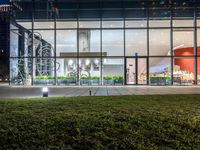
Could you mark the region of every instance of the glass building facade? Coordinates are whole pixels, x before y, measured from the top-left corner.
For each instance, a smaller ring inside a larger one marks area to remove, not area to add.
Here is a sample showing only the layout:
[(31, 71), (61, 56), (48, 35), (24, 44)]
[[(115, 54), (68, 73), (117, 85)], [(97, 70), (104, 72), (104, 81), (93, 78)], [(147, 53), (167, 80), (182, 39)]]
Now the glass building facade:
[(117, 85), (196, 85), (200, 84), (200, 7), (192, 3), (176, 1), (137, 1), (131, 0), (127, 1), (111, 0), (107, 1), (87, 0), (73, 1), (69, 0), (63, 1), (59, 0), (55, 1), (24, 0), (19, 2), (14, 0), (12, 2), (13, 7), (11, 11), (12, 17), (10, 23), (10, 84), (13, 85)]

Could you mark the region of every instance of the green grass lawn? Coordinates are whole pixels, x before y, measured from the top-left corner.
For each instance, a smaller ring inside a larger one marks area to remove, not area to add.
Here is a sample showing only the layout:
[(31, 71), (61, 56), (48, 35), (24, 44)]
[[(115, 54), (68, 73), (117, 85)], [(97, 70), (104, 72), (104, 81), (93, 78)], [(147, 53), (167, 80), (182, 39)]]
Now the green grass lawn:
[(20, 99), (0, 99), (0, 149), (37, 149), (35, 150), (44, 149), (149, 149), (200, 149), (200, 95), (167, 95), (165, 96), (120, 96), (98, 97), (84, 97), (62, 98)]

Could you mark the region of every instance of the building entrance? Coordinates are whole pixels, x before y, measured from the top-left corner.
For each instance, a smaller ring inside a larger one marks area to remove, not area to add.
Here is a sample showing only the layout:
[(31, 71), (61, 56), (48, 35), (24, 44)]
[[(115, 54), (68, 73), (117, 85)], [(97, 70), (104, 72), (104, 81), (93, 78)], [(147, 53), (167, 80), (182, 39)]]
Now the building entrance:
[(135, 57), (131, 58), (126, 58), (126, 84), (129, 85), (146, 85), (147, 83), (147, 58), (145, 57)]

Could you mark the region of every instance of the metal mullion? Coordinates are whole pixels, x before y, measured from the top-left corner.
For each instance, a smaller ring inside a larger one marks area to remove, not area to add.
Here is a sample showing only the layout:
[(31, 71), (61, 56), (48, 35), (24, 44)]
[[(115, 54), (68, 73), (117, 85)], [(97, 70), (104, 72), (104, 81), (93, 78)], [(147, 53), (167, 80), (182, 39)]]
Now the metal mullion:
[(35, 0), (33, 0), (32, 3), (32, 35), (31, 39), (32, 49), (32, 58), (30, 59), (32, 59), (31, 74), (32, 78), (31, 79), (31, 84), (33, 87), (33, 81), (34, 83), (33, 77), (34, 79), (34, 73), (33, 75), (34, 71), (34, 55), (33, 57), (34, 53), (34, 44), (33, 46), (34, 41), (33, 43), (34, 37), (34, 22), (35, 8)]
[(103, 85), (103, 57), (102, 42), (102, 2), (100, 2), (100, 52), (101, 58), (100, 63), (101, 67), (100, 74), (100, 85)]
[(173, 85), (173, 69), (174, 61), (173, 46), (173, 7), (171, 7), (171, 11), (170, 24), (170, 47), (171, 57), (170, 57), (171, 59), (170, 64), (171, 62), (170, 66), (171, 66), (170, 72), (171, 70), (171, 85)]
[(125, 29), (126, 20), (125, 9), (124, 2), (123, 4), (123, 24), (124, 38), (124, 76), (123, 80), (124, 80), (123, 84), (126, 84), (126, 59), (125, 61), (126, 57), (126, 27)]
[(147, 69), (147, 76), (146, 74), (147, 78), (147, 85), (149, 85), (149, 65), (150, 67), (149, 62), (149, 50), (150, 52), (149, 45), (149, 36), (150, 38), (149, 33), (149, 9), (148, 7), (146, 11), (147, 15), (147, 63), (146, 61), (147, 65), (146, 63)]
[(80, 69), (79, 62), (79, 14), (78, 16), (79, 12), (79, 6), (77, 3), (77, 10), (76, 14), (77, 22), (77, 84), (80, 85), (80, 70), (79, 67)]
[(54, 84), (57, 85), (57, 70), (56, 72), (57, 65), (56, 67), (57, 63), (56, 64), (57, 61), (56, 53), (57, 51), (57, 38), (56, 23), (56, 16), (55, 11), (53, 11), (54, 15)]
[(198, 55), (197, 49), (198, 51), (197, 46), (197, 22), (196, 18), (197, 20), (196, 13), (196, 6), (194, 9), (194, 61), (195, 59), (194, 64), (194, 73), (195, 79), (193, 80), (195, 80), (194, 84), (197, 85), (198, 83), (198, 64), (197, 53)]

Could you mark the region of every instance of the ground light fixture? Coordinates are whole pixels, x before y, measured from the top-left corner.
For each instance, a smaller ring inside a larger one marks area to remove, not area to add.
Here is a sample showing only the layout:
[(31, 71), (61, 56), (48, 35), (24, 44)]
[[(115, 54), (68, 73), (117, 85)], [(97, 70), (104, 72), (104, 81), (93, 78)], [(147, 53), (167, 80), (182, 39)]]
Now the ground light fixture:
[(43, 97), (48, 97), (48, 88), (47, 87), (43, 87), (42, 90)]

